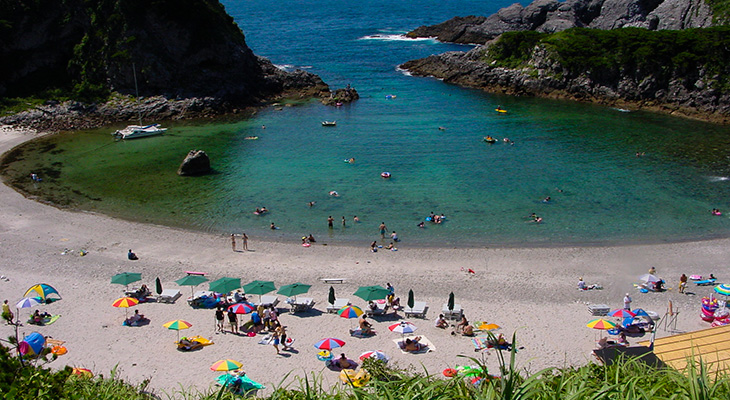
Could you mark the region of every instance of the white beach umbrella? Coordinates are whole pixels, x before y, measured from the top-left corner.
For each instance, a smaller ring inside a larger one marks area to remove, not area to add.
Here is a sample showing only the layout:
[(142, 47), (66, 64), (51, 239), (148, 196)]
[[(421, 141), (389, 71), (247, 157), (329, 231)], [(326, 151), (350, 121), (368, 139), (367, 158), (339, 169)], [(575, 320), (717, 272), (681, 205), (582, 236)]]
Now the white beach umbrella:
[(660, 281), (661, 279), (652, 274), (644, 274), (639, 277), (639, 281), (640, 280), (647, 283), (654, 283)]
[(38, 297), (27, 297), (22, 299), (16, 304), (16, 308), (20, 309), (23, 308), (29, 308), (38, 305), (42, 303), (42, 299)]

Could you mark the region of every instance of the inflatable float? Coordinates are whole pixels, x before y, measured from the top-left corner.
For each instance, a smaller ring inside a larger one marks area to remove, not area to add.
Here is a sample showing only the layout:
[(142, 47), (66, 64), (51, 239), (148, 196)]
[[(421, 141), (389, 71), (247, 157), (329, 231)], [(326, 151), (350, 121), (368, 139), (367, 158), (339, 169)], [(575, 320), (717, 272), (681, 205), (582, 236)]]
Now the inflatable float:
[(391, 177), (391, 173), (389, 172), (383, 172), (379, 175), (383, 178), (387, 178), (386, 179)]

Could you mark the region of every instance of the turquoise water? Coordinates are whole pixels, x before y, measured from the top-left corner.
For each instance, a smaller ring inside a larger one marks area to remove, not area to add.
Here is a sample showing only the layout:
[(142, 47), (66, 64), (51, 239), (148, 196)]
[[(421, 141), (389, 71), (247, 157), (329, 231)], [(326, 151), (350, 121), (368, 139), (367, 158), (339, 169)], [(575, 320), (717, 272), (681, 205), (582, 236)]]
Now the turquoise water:
[[(221, 233), (233, 231), (294, 241), (309, 232), (329, 242), (368, 243), (379, 236), (378, 225), (383, 221), (404, 240), (402, 246), (428, 244), (464, 246), (598, 244), (692, 240), (728, 235), (728, 218), (710, 216), (710, 208), (728, 209), (730, 128), (641, 112), (623, 112), (610, 108), (569, 102), (498, 96), (448, 85), (434, 79), (411, 77), (395, 68), (404, 61), (446, 51), (469, 49), (428, 40), (404, 40), (398, 35), (420, 25), (440, 22), (455, 15), (488, 14), (510, 2), (420, 2), (417, 8), (405, 1), (367, 1), (358, 3), (298, 1), (275, 7), (268, 1), (223, 1), (245, 33), (250, 48), (281, 66), (307, 68), (335, 87), (353, 84), (362, 99), (341, 108), (326, 107), (314, 102), (277, 111), (270, 107), (243, 121), (170, 123), (166, 136), (123, 142), (111, 141), (110, 129), (59, 135), (30, 143), (22, 158), (12, 166), (11, 175), (26, 177), (28, 171), (39, 171), (45, 179), (41, 184), (19, 183), (32, 193), (61, 203), (122, 217)], [(210, 156), (216, 173), (204, 177), (180, 178), (175, 169), (190, 149), (204, 149)], [(416, 227), (431, 211), (447, 215), (445, 224)], [(511, 139), (515, 144), (485, 144), (481, 139), (486, 135)], [(253, 215), (254, 208), (265, 205), (271, 212), (264, 216)], [(527, 216), (533, 212), (544, 218), (541, 224), (530, 223)], [(337, 127), (321, 127), (322, 120), (337, 120)], [(335, 217), (335, 229), (327, 229), (327, 216)], [(392, 172), (391, 180), (379, 177), (382, 171)], [(493, 111), (499, 105), (509, 111), (505, 115)], [(334, 189), (341, 195), (335, 198), (327, 194)], [(340, 217), (346, 216), (347, 226), (341, 227)], [(260, 136), (259, 140), (243, 140), (250, 135)], [(355, 214), (362, 220), (357, 225), (351, 220)], [(273, 221), (279, 230), (267, 229)], [(355, 157), (354, 165), (342, 160)]]

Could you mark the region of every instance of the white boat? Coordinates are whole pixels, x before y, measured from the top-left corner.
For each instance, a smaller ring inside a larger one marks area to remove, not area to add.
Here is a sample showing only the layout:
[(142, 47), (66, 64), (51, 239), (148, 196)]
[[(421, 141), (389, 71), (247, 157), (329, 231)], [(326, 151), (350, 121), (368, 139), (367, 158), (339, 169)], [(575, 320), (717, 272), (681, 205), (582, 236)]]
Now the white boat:
[(322, 121), (322, 126), (336, 126), (336, 121)]
[(135, 125), (130, 125), (123, 129), (115, 131), (113, 135), (122, 139), (133, 139), (151, 136), (160, 135), (164, 133), (168, 128), (161, 128), (159, 124), (152, 124), (147, 126)]

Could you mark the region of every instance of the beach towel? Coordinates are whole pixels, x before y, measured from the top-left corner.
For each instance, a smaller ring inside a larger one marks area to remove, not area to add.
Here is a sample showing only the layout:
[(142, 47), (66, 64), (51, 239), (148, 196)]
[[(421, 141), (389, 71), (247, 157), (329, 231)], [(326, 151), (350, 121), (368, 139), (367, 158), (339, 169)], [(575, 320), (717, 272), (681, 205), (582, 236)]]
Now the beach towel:
[(52, 324), (62, 316), (59, 314), (57, 315), (48, 316), (43, 318), (42, 319), (40, 323), (36, 323), (35, 324), (34, 319), (31, 315), (31, 317), (27, 322), (31, 324), (39, 325), (43, 326), (46, 325), (50, 325)]
[(376, 333), (375, 331), (371, 331), (371, 334), (364, 334), (361, 329), (357, 329), (355, 330), (351, 330), (350, 333), (351, 336), (359, 338), (367, 338), (372, 337), (376, 335)]
[(266, 335), (265, 337), (260, 340), (259, 340), (258, 344), (265, 345), (271, 345), (273, 341), (273, 335)]
[(435, 351), (436, 350), (433, 344), (424, 336), (420, 334), (421, 340), (420, 338), (419, 343), (427, 346), (418, 351), (410, 352), (403, 350), (404, 343), (407, 338), (412, 340), (419, 335), (414, 335), (412, 336), (407, 336), (401, 339), (394, 339), (393, 341), (401, 352), (404, 354), (422, 354)]
[(475, 351), (482, 351), (487, 350), (492, 347), (489, 343), (489, 338), (487, 337), (478, 337), (470, 339), (475, 348)]

